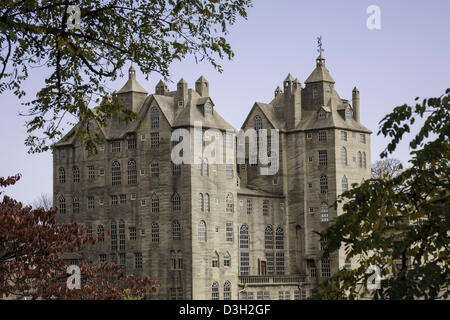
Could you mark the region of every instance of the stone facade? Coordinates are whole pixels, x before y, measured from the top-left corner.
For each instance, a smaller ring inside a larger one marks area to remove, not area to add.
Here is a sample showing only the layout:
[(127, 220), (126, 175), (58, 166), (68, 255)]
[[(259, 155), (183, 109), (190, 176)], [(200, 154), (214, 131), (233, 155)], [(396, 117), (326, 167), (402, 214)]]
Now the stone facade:
[[(342, 209), (329, 208), (343, 189), (370, 177), (370, 131), (359, 123), (359, 90), (353, 89), (352, 104), (340, 98), (334, 88), (334, 81), (325, 66), (325, 59), (319, 55), (313, 72), (303, 86), (289, 74), (280, 88), (275, 89), (275, 97), (269, 104), (255, 103), (241, 129), (277, 129), (279, 133), (278, 170), (275, 175), (261, 175), (262, 164), (249, 164), (249, 156), (243, 164), (213, 164), (198, 158), (198, 163), (174, 165), (171, 159), (172, 145), (171, 136), (175, 129), (183, 128), (194, 137), (194, 122), (201, 121), (204, 130), (218, 129), (225, 139), (235, 129), (216, 112), (209, 94), (209, 83), (201, 76), (191, 90), (182, 78), (174, 91), (170, 91), (165, 83), (160, 81), (150, 96), (136, 81), (134, 69), (130, 68), (129, 80), (118, 93), (126, 107), (137, 112), (143, 121), (126, 124), (111, 121), (104, 127), (81, 121), (72, 130), (88, 125), (102, 134), (107, 142), (96, 155), (89, 156), (75, 135), (55, 143), (54, 162), (54, 200), (59, 209), (58, 218), (61, 223), (78, 222), (87, 226), (88, 234), (101, 240), (85, 249), (82, 259), (92, 262), (116, 262), (129, 273), (145, 274), (163, 283), (153, 298), (165, 299), (304, 299), (321, 280), (342, 267), (350, 266), (341, 252), (337, 252), (327, 261), (321, 261), (320, 239), (318, 235)], [(240, 142), (233, 137), (223, 145), (223, 151), (235, 150)], [(190, 141), (190, 151), (195, 149), (194, 143)], [(248, 152), (248, 138), (244, 144)]]

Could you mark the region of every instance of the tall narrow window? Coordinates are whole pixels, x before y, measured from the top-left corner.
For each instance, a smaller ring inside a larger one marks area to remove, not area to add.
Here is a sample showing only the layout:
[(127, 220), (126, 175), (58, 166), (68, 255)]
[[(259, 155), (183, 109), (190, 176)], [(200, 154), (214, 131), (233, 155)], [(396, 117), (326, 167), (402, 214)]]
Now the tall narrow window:
[(225, 267), (230, 267), (231, 265), (231, 257), (229, 253), (227, 252), (225, 252), (224, 256), (223, 260), (224, 258), (223, 262)]
[(160, 238), (159, 233), (159, 225), (157, 223), (153, 223), (152, 226), (152, 243), (159, 243)]
[(126, 254), (124, 253), (119, 253), (119, 264), (122, 271), (125, 271), (126, 267)]
[(241, 226), (240, 231), (240, 248), (243, 249), (249, 249), (249, 233), (248, 226), (245, 224)]
[(151, 138), (151, 148), (159, 148), (160, 144), (160, 139), (159, 132), (154, 132), (150, 134)]
[(247, 213), (248, 215), (252, 214), (253, 210), (253, 200), (249, 199), (247, 199)]
[(207, 176), (209, 175), (208, 162), (207, 158), (206, 158), (204, 159), (203, 160), (203, 170), (202, 174), (203, 176)]
[(130, 227), (129, 230), (129, 237), (131, 241), (135, 241), (137, 238), (137, 232), (136, 227)]
[(212, 255), (212, 267), (219, 267), (219, 256), (217, 252), (215, 250)]
[(73, 167), (72, 170), (72, 175), (73, 183), (79, 183), (80, 181), (80, 171), (78, 167)]
[(201, 241), (206, 241), (207, 234), (206, 233), (206, 225), (204, 221), (200, 221), (198, 225), (198, 240)]
[(360, 143), (365, 144), (366, 143), (365, 134), (360, 134)]
[(158, 213), (160, 209), (159, 199), (156, 194), (153, 194), (152, 197), (152, 209), (151, 207), (152, 213)]
[(172, 197), (172, 210), (176, 212), (181, 210), (181, 200), (179, 195), (177, 194), (179, 193), (174, 193)]
[(74, 214), (79, 213), (80, 205), (79, 198), (75, 196), (72, 199), (72, 211)]
[(60, 184), (64, 184), (66, 181), (65, 169), (62, 167), (60, 167), (59, 170), (59, 182)]
[(170, 253), (171, 259), (171, 263), (170, 263), (172, 271), (173, 270), (177, 269), (176, 268), (176, 255), (175, 251), (171, 251)]
[(181, 240), (181, 230), (180, 223), (176, 220), (175, 219), (172, 223), (172, 239), (175, 240)]
[(226, 212), (233, 212), (233, 205), (234, 207), (233, 200), (233, 195), (230, 193), (228, 193), (226, 197)]
[(320, 192), (321, 194), (325, 194), (328, 193), (328, 180), (327, 176), (321, 176), (320, 179)]
[(322, 277), (327, 278), (331, 276), (330, 261), (329, 259), (323, 259), (325, 260), (321, 260), (322, 273)]
[(363, 167), (366, 168), (366, 154), (367, 153), (363, 152)]
[(320, 221), (323, 222), (328, 222), (329, 220), (329, 211), (328, 204), (326, 203), (322, 203), (320, 206), (320, 216), (321, 214)]
[(327, 166), (328, 162), (327, 155), (327, 151), (325, 150), (320, 150), (318, 151), (319, 155), (319, 165), (323, 166)]
[(246, 252), (240, 252), (240, 261), (239, 270), (239, 274), (243, 276), (245, 275), (249, 275), (249, 253), (248, 251)]
[(342, 185), (342, 192), (344, 192), (348, 190), (348, 181), (345, 175), (342, 179), (341, 183)]
[(204, 212), (204, 198), (202, 193), (199, 193), (198, 198), (198, 208), (200, 212)]
[(342, 147), (341, 150), (341, 164), (343, 165), (347, 165), (347, 151), (345, 147)]
[(130, 135), (127, 139), (128, 149), (131, 150), (135, 150), (137, 145), (137, 142), (136, 135)]
[(229, 242), (233, 242), (233, 222), (228, 221), (227, 223), (226, 221), (226, 241)]
[(125, 224), (123, 220), (120, 220), (119, 223), (119, 250), (125, 250)]
[(142, 253), (138, 252), (136, 252), (135, 255), (135, 268), (138, 269), (142, 269)]
[(224, 283), (224, 287), (223, 291), (224, 295), (224, 300), (231, 300), (231, 285), (229, 281), (227, 281)]
[(183, 268), (183, 259), (182, 252), (180, 249), (177, 253), (177, 268), (180, 270), (184, 269)]
[(231, 164), (226, 164), (226, 177), (228, 178), (232, 178), (233, 176), (233, 165)]
[(103, 225), (99, 225), (97, 229), (97, 238), (98, 242), (104, 242), (105, 236), (104, 228)]
[(121, 171), (120, 164), (118, 161), (114, 161), (112, 164), (111, 174), (112, 184), (113, 185), (120, 185), (121, 183)]
[(346, 141), (347, 141), (347, 132), (345, 131), (341, 131), (341, 140)]
[(111, 221), (110, 229), (111, 235), (111, 250), (117, 250), (117, 226), (115, 221)]
[(157, 162), (152, 162), (151, 165), (151, 176), (154, 177), (159, 177), (159, 163)]
[(87, 199), (87, 208), (90, 209), (94, 209), (95, 205), (94, 196), (88, 196)]
[(171, 163), (172, 169), (172, 175), (175, 176), (181, 176), (181, 166), (179, 163), (178, 165), (173, 163)]
[(362, 160), (362, 154), (359, 150), (358, 152), (357, 159), (358, 163), (358, 167), (362, 168), (363, 165)]
[(263, 206), (262, 211), (264, 216), (268, 216), (269, 214), (270, 203), (269, 200), (263, 200)]
[(205, 193), (204, 198), (204, 208), (205, 212), (210, 212), (210, 197), (208, 193)]
[(128, 172), (128, 183), (129, 185), (133, 185), (137, 184), (137, 170), (136, 161), (134, 160), (129, 160), (128, 163), (127, 174)]
[(159, 110), (156, 108), (152, 108), (150, 116), (151, 120), (151, 128), (159, 128)]
[(271, 226), (267, 226), (265, 229), (265, 249), (273, 249), (273, 230)]
[(59, 213), (61, 214), (65, 214), (66, 212), (66, 203), (65, 198), (61, 195), (59, 198)]
[(276, 232), (276, 249), (280, 249), (283, 250), (284, 248), (284, 233), (283, 228), (279, 227), (277, 227)]
[(275, 266), (274, 265), (274, 253), (272, 252), (266, 252), (265, 255), (267, 263), (267, 274), (269, 275), (273, 275), (274, 273)]
[(90, 180), (94, 180), (95, 178), (95, 167), (93, 165), (89, 165), (88, 168), (88, 179)]
[(212, 300), (219, 300), (219, 289), (217, 281), (216, 283), (215, 281), (212, 285)]
[(258, 130), (261, 130), (262, 128), (262, 118), (258, 115), (257, 114), (254, 118), (254, 128), (257, 134), (258, 134)]
[(284, 252), (276, 252), (276, 274), (279, 275), (284, 275), (285, 271), (285, 259)]

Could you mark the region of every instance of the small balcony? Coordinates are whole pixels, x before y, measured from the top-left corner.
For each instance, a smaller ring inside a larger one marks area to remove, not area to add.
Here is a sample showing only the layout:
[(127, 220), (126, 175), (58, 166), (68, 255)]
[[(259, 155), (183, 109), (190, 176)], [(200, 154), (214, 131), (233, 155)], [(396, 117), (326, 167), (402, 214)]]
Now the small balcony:
[(298, 275), (274, 275), (252, 276), (239, 276), (239, 286), (259, 286), (282, 285), (298, 285), (306, 282), (306, 276), (300, 274)]

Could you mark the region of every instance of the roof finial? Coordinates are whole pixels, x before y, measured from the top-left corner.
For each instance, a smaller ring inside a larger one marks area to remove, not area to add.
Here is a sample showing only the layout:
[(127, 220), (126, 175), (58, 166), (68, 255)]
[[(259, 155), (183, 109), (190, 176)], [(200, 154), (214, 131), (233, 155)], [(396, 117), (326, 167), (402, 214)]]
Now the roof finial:
[(134, 79), (135, 81), (136, 77), (136, 73), (134, 68), (132, 64), (129, 69), (129, 78), (130, 80)]

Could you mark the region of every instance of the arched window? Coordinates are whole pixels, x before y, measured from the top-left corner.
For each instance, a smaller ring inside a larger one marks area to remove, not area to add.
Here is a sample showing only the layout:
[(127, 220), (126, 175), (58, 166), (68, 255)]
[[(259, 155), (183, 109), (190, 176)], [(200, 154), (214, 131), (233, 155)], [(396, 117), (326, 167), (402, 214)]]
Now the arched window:
[(240, 248), (243, 249), (249, 249), (249, 233), (248, 226), (245, 224), (241, 226), (240, 231)]
[(173, 211), (180, 211), (181, 209), (181, 200), (179, 195), (177, 194), (179, 193), (174, 193), (174, 195), (172, 197), (172, 207)]
[(176, 269), (177, 263), (177, 259), (175, 251), (171, 251), (170, 253), (171, 257), (171, 268), (172, 270)]
[(128, 172), (128, 183), (129, 185), (133, 185), (137, 184), (137, 172), (136, 161), (134, 160), (129, 160), (128, 163), (127, 174)]
[(111, 239), (111, 250), (117, 250), (117, 226), (115, 221), (113, 220), (110, 225)]
[(322, 203), (320, 206), (320, 216), (321, 214), (320, 221), (323, 222), (328, 222), (329, 220), (329, 209), (327, 203)]
[(160, 239), (159, 232), (159, 227), (158, 223), (152, 223), (152, 239), (152, 243), (159, 243)]
[(204, 198), (202, 193), (199, 193), (198, 198), (198, 208), (200, 212), (204, 212)]
[(172, 223), (172, 236), (173, 240), (181, 240), (181, 230), (180, 223), (176, 220), (175, 219)]
[(212, 300), (219, 300), (219, 292), (218, 283), (216, 282), (215, 281), (212, 285)]
[(231, 285), (229, 281), (227, 281), (224, 283), (224, 287), (223, 291), (224, 295), (224, 300), (231, 300)]
[(151, 202), (152, 206), (151, 209), (152, 213), (158, 213), (160, 208), (158, 195), (154, 194), (152, 196)]
[(367, 153), (363, 152), (363, 167), (366, 168), (366, 154)]
[(208, 176), (209, 174), (208, 164), (208, 160), (209, 159), (205, 158), (203, 160), (203, 170), (202, 175), (204, 176)]
[(283, 228), (279, 227), (276, 230), (276, 235), (275, 239), (276, 243), (276, 249), (280, 249), (283, 250), (284, 248), (284, 232)]
[(119, 223), (119, 250), (125, 250), (125, 222), (122, 220), (120, 220)]
[(212, 254), (212, 267), (219, 267), (219, 256), (217, 252), (215, 250)]
[(258, 115), (257, 114), (254, 118), (254, 128), (257, 134), (258, 134), (258, 130), (262, 129), (262, 120), (260, 116)]
[(342, 192), (344, 192), (348, 190), (348, 181), (346, 177), (347, 176), (343, 176), (342, 181), (341, 179), (342, 188)]
[(231, 257), (228, 251), (226, 252), (225, 252), (223, 260), (224, 267), (230, 267), (231, 265)]
[(180, 249), (177, 254), (178, 261), (177, 262), (177, 267), (179, 270), (183, 269), (183, 259), (182, 252)]
[(151, 128), (159, 128), (159, 110), (156, 108), (152, 108), (150, 116), (151, 124)]
[(65, 214), (66, 212), (66, 202), (64, 196), (61, 195), (59, 198), (59, 213), (61, 214)]
[(233, 195), (230, 193), (228, 193), (226, 197), (226, 212), (233, 212), (233, 206), (234, 208), (233, 199)]
[(358, 157), (357, 155), (358, 159), (357, 157), (358, 165), (361, 169), (362, 167), (362, 154), (359, 150), (358, 152)]
[(65, 169), (62, 167), (60, 167), (59, 170), (59, 182), (60, 184), (64, 184), (66, 181)]
[(114, 161), (112, 164), (111, 174), (112, 184), (113, 185), (120, 185), (121, 183), (121, 169), (120, 164), (118, 161)]
[(271, 226), (267, 226), (265, 229), (265, 249), (273, 249), (273, 230)]
[(205, 212), (210, 212), (210, 198), (208, 193), (205, 193), (204, 198), (204, 208)]
[(100, 242), (104, 242), (105, 236), (104, 228), (103, 225), (98, 225), (97, 232), (97, 240)]
[(199, 222), (198, 229), (198, 240), (201, 241), (206, 241), (207, 237), (206, 229), (206, 225), (204, 221), (203, 220)]
[(79, 213), (80, 205), (79, 198), (76, 196), (75, 195), (72, 199), (72, 211), (74, 214)]
[(347, 165), (347, 151), (345, 147), (342, 147), (341, 150), (341, 164), (343, 165)]
[(325, 194), (328, 193), (328, 180), (327, 176), (321, 176), (320, 179), (320, 192), (321, 194)]
[(72, 175), (73, 183), (79, 183), (80, 181), (80, 171), (78, 167), (73, 167), (72, 170)]

